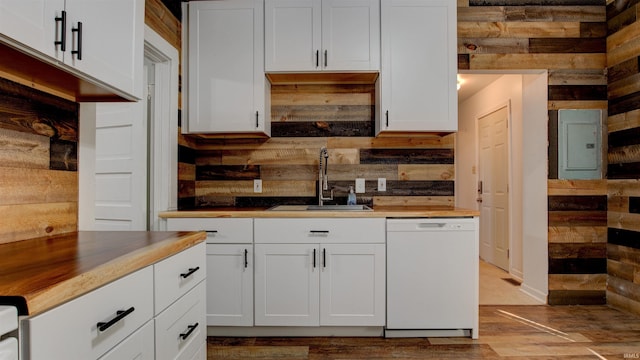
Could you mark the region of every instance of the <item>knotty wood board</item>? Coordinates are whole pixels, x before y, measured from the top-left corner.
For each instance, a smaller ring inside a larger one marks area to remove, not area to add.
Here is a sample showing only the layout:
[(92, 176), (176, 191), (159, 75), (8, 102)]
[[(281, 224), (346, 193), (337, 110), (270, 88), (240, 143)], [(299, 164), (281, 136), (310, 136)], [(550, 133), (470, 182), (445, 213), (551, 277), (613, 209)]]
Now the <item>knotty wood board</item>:
[(0, 164), (5, 167), (24, 168), (49, 169), (50, 161), (50, 139), (46, 136), (4, 129), (0, 128)]
[(470, 70), (507, 70), (530, 69), (602, 69), (606, 67), (607, 56), (604, 54), (470, 54)]
[(66, 202), (26, 204), (0, 205), (0, 215), (0, 244), (34, 238), (42, 236), (53, 235), (77, 231), (78, 205), (76, 200), (72, 202)]
[(607, 230), (606, 226), (550, 226), (548, 230), (548, 240), (549, 244), (556, 243), (606, 243), (607, 239)]
[(90, 291), (128, 274), (145, 267), (205, 240), (207, 235), (203, 232), (128, 232), (74, 232), (58, 236), (37, 238), (8, 244), (0, 245), (0, 256), (3, 260), (0, 264), (0, 301), (5, 301), (3, 297), (13, 296), (23, 298), (25, 307), (20, 310), (22, 314), (35, 315)]
[(74, 202), (78, 201), (78, 189), (76, 185), (78, 181), (78, 177), (77, 172), (67, 171), (58, 171), (42, 169), (18, 168), (13, 168), (0, 166), (0, 204), (6, 205), (19, 204), (29, 204), (63, 202)]
[(489, 38), (494, 37), (517, 38), (547, 37), (568, 38), (578, 38), (581, 36), (580, 27), (580, 22), (507, 22), (472, 21), (468, 22), (458, 22), (457, 28), (458, 32), (458, 37), (474, 37)]
[(513, 22), (517, 21), (526, 22), (550, 22), (554, 21), (565, 22), (602, 22), (606, 21), (606, 9), (602, 6), (551, 6), (486, 6), (458, 7), (457, 11), (458, 22), (502, 22), (509, 21)]
[(640, 127), (640, 109), (636, 109), (631, 111), (614, 115), (609, 116), (607, 120), (607, 129), (609, 133), (624, 130)]

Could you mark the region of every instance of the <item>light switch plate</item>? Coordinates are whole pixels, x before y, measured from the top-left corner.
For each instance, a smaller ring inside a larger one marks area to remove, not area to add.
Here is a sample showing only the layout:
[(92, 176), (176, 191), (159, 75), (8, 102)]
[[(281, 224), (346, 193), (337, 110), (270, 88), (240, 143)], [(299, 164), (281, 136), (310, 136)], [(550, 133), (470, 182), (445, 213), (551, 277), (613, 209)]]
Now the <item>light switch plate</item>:
[(355, 192), (358, 193), (364, 193), (366, 192), (365, 185), (365, 179), (363, 178), (356, 178), (355, 183)]
[(378, 178), (378, 191), (381, 192), (385, 192), (386, 190), (386, 178)]
[(254, 193), (262, 193), (262, 180), (260, 179), (254, 179)]

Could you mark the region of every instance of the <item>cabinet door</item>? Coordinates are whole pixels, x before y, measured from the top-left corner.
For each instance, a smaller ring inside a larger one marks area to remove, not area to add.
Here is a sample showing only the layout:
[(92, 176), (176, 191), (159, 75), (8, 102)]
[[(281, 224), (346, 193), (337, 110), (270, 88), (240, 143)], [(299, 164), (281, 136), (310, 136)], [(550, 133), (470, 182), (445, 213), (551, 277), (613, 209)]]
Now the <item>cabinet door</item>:
[(385, 244), (321, 244), (321, 254), (320, 325), (327, 326), (384, 326), (385, 322)]
[(309, 244), (255, 244), (255, 326), (319, 326), (319, 275), (318, 246)]
[(321, 0), (265, 0), (265, 71), (312, 71), (321, 70)]
[[(66, 0), (68, 48), (65, 57), (65, 63), (74, 67), (92, 77), (139, 98), (142, 98), (142, 72), (144, 44), (144, 0)], [(80, 51), (81, 53), (71, 54), (70, 51)], [(72, 31), (79, 28), (81, 22), (82, 30)]]
[(207, 326), (253, 326), (253, 244), (207, 244)]
[(15, 41), (49, 56), (62, 60), (63, 56), (62, 50), (59, 46), (54, 44), (54, 42), (61, 39), (62, 29), (62, 20), (56, 21), (57, 17), (61, 18), (64, 7), (64, 0), (34, 0), (30, 1), (20, 0), (0, 0), (0, 39), (5, 38), (10, 41)]
[(240, 0), (236, 1), (213, 1), (191, 2), (189, 6), (189, 95), (188, 132), (269, 132), (270, 117), (265, 111), (265, 91), (263, 21), (263, 3), (259, 0)]
[(457, 103), (456, 4), (456, 0), (381, 0), (381, 40), (382, 66), (380, 78), (381, 96), (376, 132), (385, 131), (457, 131)]
[(380, 48), (380, 12), (379, 1), (373, 0), (322, 0), (322, 59), (321, 63), (323, 70), (333, 70), (337, 71), (352, 70), (379, 70)]

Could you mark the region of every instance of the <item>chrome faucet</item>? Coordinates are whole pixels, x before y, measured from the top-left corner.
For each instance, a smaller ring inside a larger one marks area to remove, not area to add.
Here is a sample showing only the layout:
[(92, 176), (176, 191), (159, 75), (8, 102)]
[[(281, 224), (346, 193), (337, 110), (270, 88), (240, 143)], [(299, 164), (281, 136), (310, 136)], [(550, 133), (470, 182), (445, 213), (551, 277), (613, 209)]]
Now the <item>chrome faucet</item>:
[[(333, 200), (333, 188), (330, 192), (330, 197), (326, 198), (324, 197), (323, 192), (325, 190), (329, 190), (328, 185), (327, 169), (328, 167), (328, 159), (329, 155), (326, 147), (322, 147), (320, 150), (319, 160), (318, 191), (319, 206), (322, 206), (324, 201), (329, 201)], [(324, 170), (323, 167), (323, 157), (324, 159)]]

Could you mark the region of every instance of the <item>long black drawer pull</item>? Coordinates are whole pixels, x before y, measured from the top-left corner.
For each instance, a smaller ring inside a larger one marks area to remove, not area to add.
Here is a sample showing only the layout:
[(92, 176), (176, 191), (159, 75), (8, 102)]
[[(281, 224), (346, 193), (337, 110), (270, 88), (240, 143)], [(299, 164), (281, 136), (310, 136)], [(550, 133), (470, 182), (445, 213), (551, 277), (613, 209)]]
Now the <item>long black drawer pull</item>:
[(63, 10), (60, 17), (56, 17), (54, 18), (56, 23), (61, 22), (60, 33), (60, 40), (56, 40), (54, 41), (54, 45), (60, 45), (60, 50), (64, 52), (65, 50), (66, 52), (66, 11)]
[(183, 340), (185, 340), (192, 334), (194, 330), (198, 327), (199, 323), (196, 322), (194, 325), (189, 325), (186, 332), (180, 334), (180, 338)]
[(199, 265), (198, 267), (193, 268), (189, 268), (188, 271), (188, 272), (180, 274), (181, 277), (183, 278), (187, 278), (200, 269)]
[(259, 126), (259, 113), (260, 112), (256, 111), (256, 126), (254, 127), (258, 128)]
[(109, 328), (114, 325), (118, 322), (123, 319), (130, 314), (135, 310), (134, 307), (132, 307), (126, 310), (120, 310), (116, 312), (116, 316), (112, 319), (107, 322), (98, 322), (97, 325), (98, 331), (102, 332), (107, 330)]
[(313, 252), (313, 268), (316, 268), (316, 250), (314, 247)]
[(323, 268), (326, 268), (326, 248), (323, 248)]
[(246, 248), (244, 251), (244, 265), (245, 269), (248, 268), (248, 251)]
[(329, 231), (327, 230), (310, 230), (310, 233), (315, 234), (329, 234)]
[(71, 28), (72, 32), (76, 32), (77, 34), (77, 46), (76, 50), (72, 50), (71, 53), (75, 55), (76, 55), (77, 60), (82, 60), (82, 22), (78, 22), (77, 27), (78, 28)]

